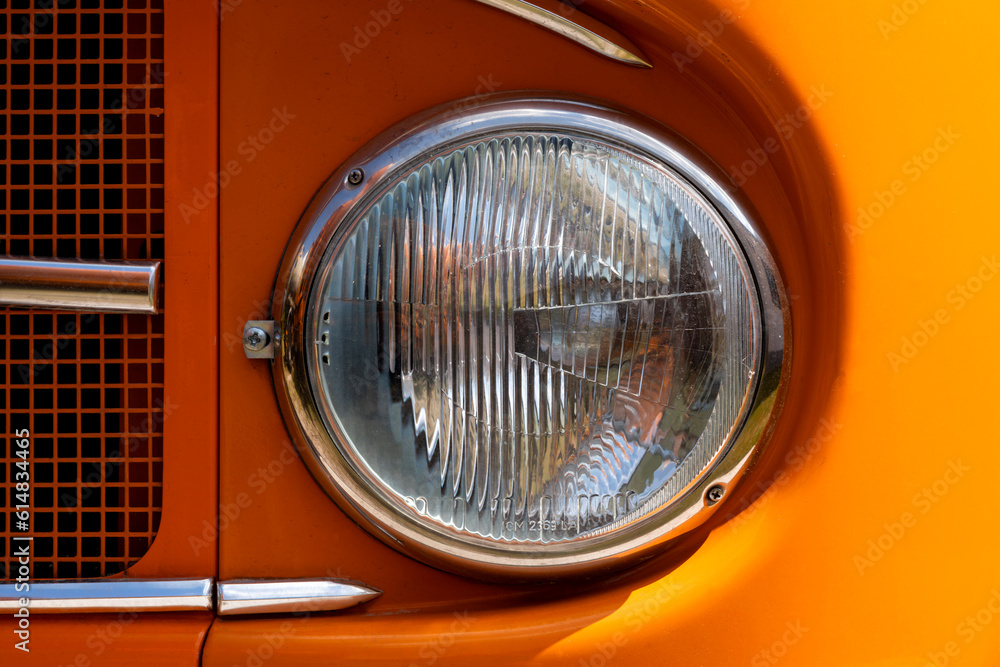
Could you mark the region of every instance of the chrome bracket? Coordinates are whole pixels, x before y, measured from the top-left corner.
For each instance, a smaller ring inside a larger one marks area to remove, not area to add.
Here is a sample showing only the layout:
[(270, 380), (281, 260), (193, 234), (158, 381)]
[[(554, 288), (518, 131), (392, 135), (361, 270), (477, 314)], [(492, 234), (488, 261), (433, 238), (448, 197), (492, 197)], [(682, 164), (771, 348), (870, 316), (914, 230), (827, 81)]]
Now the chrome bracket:
[(246, 357), (250, 359), (270, 359), (274, 358), (275, 343), (278, 336), (275, 330), (275, 322), (271, 320), (248, 320), (244, 328), (243, 335), (243, 344)]

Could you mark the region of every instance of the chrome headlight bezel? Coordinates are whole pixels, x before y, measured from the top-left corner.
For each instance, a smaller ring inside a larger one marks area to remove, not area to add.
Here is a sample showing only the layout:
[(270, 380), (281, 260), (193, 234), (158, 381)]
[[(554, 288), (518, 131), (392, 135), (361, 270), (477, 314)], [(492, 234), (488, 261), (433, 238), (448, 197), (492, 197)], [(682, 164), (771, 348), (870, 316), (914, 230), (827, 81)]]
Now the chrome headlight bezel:
[[(753, 460), (757, 448), (773, 426), (788, 377), (790, 319), (780, 275), (747, 205), (735, 190), (726, 186), (726, 177), (714, 164), (681, 138), (647, 118), (591, 100), (552, 94), (502, 94), (436, 107), (380, 134), (334, 173), (313, 200), (290, 238), (277, 278), (272, 314), (277, 326), (274, 380), (284, 419), (309, 469), (326, 492), (358, 523), (391, 546), (439, 568), (485, 578), (532, 580), (585, 575), (626, 566), (654, 553), (657, 547), (703, 523), (719, 507), (719, 489), (726, 495)], [(530, 547), (521, 551), (493, 546), (489, 540), (458, 539), (379, 500), (376, 489), (341, 454), (324, 421), (313, 390), (306, 344), (310, 318), (311, 292), (328, 247), (340, 224), (377, 189), (381, 177), (419, 159), (433, 148), (457, 140), (514, 131), (561, 131), (593, 136), (660, 163), (689, 184), (697, 197), (723, 220), (743, 251), (756, 285), (761, 335), (757, 368), (748, 369), (755, 385), (742, 423), (704, 471), (666, 509), (607, 536), (576, 544), (561, 544), (557, 554)]]

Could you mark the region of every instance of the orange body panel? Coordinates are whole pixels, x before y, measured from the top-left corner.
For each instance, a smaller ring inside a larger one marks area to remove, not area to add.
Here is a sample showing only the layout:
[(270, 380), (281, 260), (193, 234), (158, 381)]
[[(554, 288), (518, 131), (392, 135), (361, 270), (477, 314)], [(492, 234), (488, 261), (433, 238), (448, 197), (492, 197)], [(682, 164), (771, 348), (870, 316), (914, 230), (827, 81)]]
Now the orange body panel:
[[(86, 619), (53, 616), (33, 619), (31, 627), (30, 654), (15, 651), (6, 640), (0, 650), (3, 665), (38, 665), (44, 667), (79, 667), (148, 665), (152, 667), (197, 667), (200, 663), (200, 651), (212, 619), (209, 613), (145, 614), (122, 613), (89, 615)], [(5, 614), (0, 620), (0, 630), (6, 638), (13, 636), (14, 622)]]
[(218, 80), (217, 63), (218, 14), (213, 5), (195, 0), (173, 0), (165, 10), (165, 104), (166, 108), (165, 145), (165, 187), (166, 241), (164, 266), (167, 273), (165, 340), (165, 407), (164, 430), (169, 443), (164, 454), (164, 507), (160, 529), (147, 555), (128, 572), (128, 576), (193, 578), (215, 576), (217, 563), (211, 533), (216, 521), (218, 465), (217, 454), (218, 420), (217, 320), (218, 294), (214, 288), (218, 282), (217, 204), (211, 198), (200, 208), (193, 195), (212, 181), (217, 170), (218, 112), (217, 100)]
[[(599, 58), (552, 34), (466, 0), (414, 3), (243, 0), (222, 7), (221, 168), (229, 172), (221, 209), (221, 503), (229, 512), (220, 545), (220, 577), (341, 576), (382, 589), (386, 594), (366, 607), (330, 616), (217, 621), (209, 634), (204, 664), (447, 664), (671, 664), (922, 665), (931, 659), (982, 665), (1000, 663), (1000, 580), (996, 559), (999, 513), (988, 478), (1000, 461), (990, 417), (999, 362), (994, 343), (1000, 295), (993, 258), (1000, 236), (978, 188), (990, 194), (999, 142), (995, 75), (997, 7), (977, 2), (978, 12), (947, 3), (682, 2), (588, 3), (587, 10), (632, 39), (655, 65), (652, 70), (633, 69)], [(267, 317), (274, 274), (297, 218), (327, 176), (365, 142), (390, 125), (435, 104), (496, 90), (553, 89), (600, 97), (644, 112), (677, 129), (742, 182), (765, 225), (792, 300), (794, 339), (793, 375), (781, 421), (764, 456), (717, 517), (678, 547), (633, 573), (596, 585), (552, 589), (488, 585), (436, 571), (396, 553), (351, 523), (317, 486), (290, 447), (273, 395), (268, 365), (245, 360), (238, 341), (245, 319)], [(366, 25), (392, 7), (390, 20), (364, 35)]]

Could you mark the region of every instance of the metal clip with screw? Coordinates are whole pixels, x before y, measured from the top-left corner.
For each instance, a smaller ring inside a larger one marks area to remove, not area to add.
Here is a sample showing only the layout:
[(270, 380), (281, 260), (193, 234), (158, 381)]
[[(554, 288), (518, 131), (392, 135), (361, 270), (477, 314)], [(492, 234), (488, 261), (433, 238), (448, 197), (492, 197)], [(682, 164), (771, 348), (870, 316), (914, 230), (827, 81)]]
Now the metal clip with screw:
[(268, 358), (274, 358), (274, 351), (275, 333), (273, 320), (251, 320), (246, 323), (243, 333), (243, 345), (246, 356), (251, 359)]

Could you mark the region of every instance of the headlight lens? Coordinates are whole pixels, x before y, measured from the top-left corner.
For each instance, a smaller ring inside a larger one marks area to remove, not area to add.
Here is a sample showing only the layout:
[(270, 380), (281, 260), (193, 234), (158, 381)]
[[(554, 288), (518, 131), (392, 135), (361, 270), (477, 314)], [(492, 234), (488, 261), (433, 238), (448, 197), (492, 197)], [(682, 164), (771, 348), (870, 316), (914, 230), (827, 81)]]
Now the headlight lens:
[(636, 555), (709, 505), (694, 493), (720, 467), (754, 404), (765, 347), (762, 305), (751, 261), (719, 210), (677, 167), (678, 155), (628, 143), (636, 129), (623, 114), (552, 101), (545, 121), (535, 102), (500, 101), (523, 115), (499, 113), (495, 104), (424, 118), (386, 150), (376, 149), (357, 164), (371, 175), (363, 187), (352, 191), (350, 178), (335, 176), (299, 228), (312, 261), (297, 248), (282, 309), (284, 388), (294, 387), (289, 407), (315, 474), (354, 515), (438, 564), (494, 574), (575, 571), (604, 567), (616, 556)]

